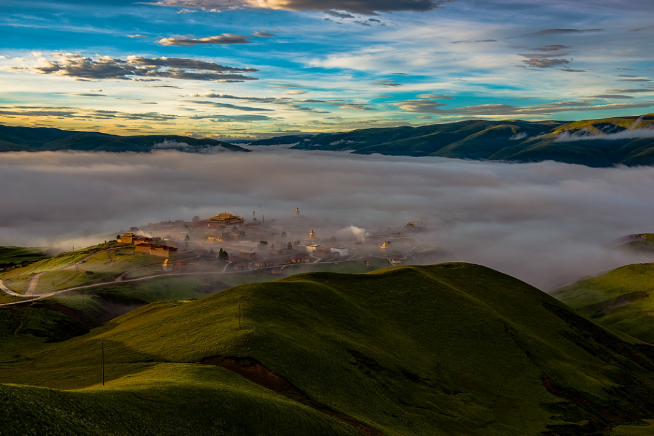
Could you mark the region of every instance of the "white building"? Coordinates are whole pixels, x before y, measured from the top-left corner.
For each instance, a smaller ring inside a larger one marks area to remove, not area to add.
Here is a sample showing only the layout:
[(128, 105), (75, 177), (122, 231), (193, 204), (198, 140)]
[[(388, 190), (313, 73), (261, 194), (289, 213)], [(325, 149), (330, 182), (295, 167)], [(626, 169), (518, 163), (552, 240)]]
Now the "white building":
[(348, 255), (348, 250), (347, 248), (339, 247), (335, 247), (330, 249), (332, 253), (336, 253), (343, 257)]

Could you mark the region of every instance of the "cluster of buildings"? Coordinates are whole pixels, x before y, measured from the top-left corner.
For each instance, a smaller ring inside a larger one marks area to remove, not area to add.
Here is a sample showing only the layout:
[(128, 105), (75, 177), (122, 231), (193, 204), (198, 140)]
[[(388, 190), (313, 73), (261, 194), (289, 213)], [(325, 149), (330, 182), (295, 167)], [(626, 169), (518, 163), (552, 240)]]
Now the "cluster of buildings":
[[(342, 261), (352, 258), (354, 254), (387, 257), (398, 263), (406, 252), (411, 249), (413, 237), (406, 234), (422, 230), (422, 223), (409, 222), (404, 225), (404, 233), (391, 230), (365, 234), (365, 241), (356, 235), (350, 235), (338, 241), (335, 236), (319, 238), (311, 227), (316, 224), (327, 234), (329, 226), (317, 219), (308, 219), (300, 215), (300, 211), (296, 207), (295, 214), (286, 219), (265, 221), (265, 215), (259, 220), (255, 214), (248, 220), (240, 216), (225, 212), (204, 220), (196, 216), (190, 221), (179, 220), (163, 221), (132, 229), (118, 238), (119, 242), (134, 245), (136, 251), (165, 258), (172, 258), (180, 252), (201, 251), (206, 255), (217, 252), (219, 248), (228, 253), (230, 263), (229, 268), (235, 271), (240, 271), (314, 262)], [(338, 235), (340, 228), (334, 228), (334, 235)], [(160, 238), (138, 235), (158, 235)]]
[(134, 246), (136, 252), (141, 252), (160, 257), (167, 258), (173, 257), (178, 253), (178, 248), (169, 245), (157, 244), (156, 239), (137, 235), (131, 232), (128, 232), (117, 238), (117, 242), (126, 244), (130, 244)]

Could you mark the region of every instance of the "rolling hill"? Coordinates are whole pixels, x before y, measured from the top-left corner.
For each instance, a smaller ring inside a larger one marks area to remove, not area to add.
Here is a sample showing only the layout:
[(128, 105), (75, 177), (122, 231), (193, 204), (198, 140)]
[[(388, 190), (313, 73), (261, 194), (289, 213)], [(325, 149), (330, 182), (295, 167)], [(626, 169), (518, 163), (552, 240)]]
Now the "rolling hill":
[[(654, 344), (654, 301), (651, 296), (654, 285), (654, 263), (645, 263), (624, 266), (599, 276), (583, 280), (555, 291), (552, 295), (599, 323), (603, 325), (650, 343)], [(638, 250), (642, 249), (637, 245)]]
[(200, 139), (182, 136), (166, 135), (131, 136), (121, 136), (90, 132), (67, 131), (51, 128), (38, 128), (16, 127), (0, 125), (0, 152), (15, 151), (45, 151), (68, 150), (118, 152), (147, 152), (157, 149), (171, 149), (190, 152), (234, 151), (245, 152), (250, 151), (239, 146), (211, 139)]
[[(52, 344), (29, 335), (13, 334), (26, 313), (17, 309), (0, 309), (0, 397), (4, 407), (0, 419), (0, 431), (10, 434), (105, 435), (289, 435), (538, 435), (553, 436), (609, 434), (612, 428), (641, 430), (654, 415), (654, 348), (628, 336), (609, 331), (580, 316), (561, 302), (514, 278), (480, 266), (461, 263), (449, 263), (423, 267), (404, 266), (363, 275), (328, 273), (300, 274), (269, 283), (243, 285), (193, 301), (164, 302), (147, 305), (119, 317), (85, 335)], [(100, 341), (104, 341), (106, 385), (100, 385)]]
[(331, 133), (302, 137), (296, 135), (256, 141), (252, 145), (294, 144), (293, 149), (349, 151), (358, 154), (374, 154), (409, 156), (431, 156), (466, 159), (518, 162), (538, 162), (548, 160), (597, 167), (607, 167), (620, 164), (629, 166), (654, 165), (654, 116), (650, 114), (640, 117), (621, 117), (598, 120), (590, 120), (568, 123), (554, 121), (532, 122), (515, 120), (501, 121), (485, 121), (477, 120), (413, 127), (407, 127), (364, 129), (341, 133)]

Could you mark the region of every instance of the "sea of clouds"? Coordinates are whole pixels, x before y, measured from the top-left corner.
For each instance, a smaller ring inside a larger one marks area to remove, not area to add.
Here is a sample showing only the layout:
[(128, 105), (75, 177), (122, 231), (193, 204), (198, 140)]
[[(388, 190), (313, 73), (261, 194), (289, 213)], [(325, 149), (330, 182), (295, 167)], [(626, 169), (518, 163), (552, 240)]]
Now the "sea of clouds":
[(400, 226), (408, 220), (420, 220), (431, 230), (421, 236), (454, 254), (455, 259), (482, 264), (510, 274), (546, 290), (629, 263), (648, 261), (644, 257), (629, 256), (607, 247), (611, 240), (631, 233), (654, 232), (654, 168), (593, 168), (559, 163), (511, 164), (432, 158), (361, 156), (341, 153), (296, 151), (273, 147), (256, 147), (252, 153), (193, 154), (162, 150), (147, 154), (67, 152), (3, 153), (0, 160), (0, 245), (44, 246), (68, 249), (112, 239), (118, 231), (150, 222), (211, 216), (223, 210), (249, 217), (254, 210), (268, 220), (290, 217), (298, 206), (305, 216), (325, 218), (335, 227), (372, 230)]

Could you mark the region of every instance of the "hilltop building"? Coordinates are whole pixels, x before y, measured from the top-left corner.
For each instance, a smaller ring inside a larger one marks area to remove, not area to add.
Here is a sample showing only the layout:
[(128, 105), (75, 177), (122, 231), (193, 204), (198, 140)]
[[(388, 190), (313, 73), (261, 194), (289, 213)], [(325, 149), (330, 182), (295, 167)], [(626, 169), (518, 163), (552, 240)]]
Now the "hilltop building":
[(244, 218), (234, 215), (230, 213), (224, 212), (218, 215), (211, 218), (205, 221), (208, 227), (221, 227), (237, 225), (241, 225), (245, 222)]
[(139, 236), (131, 232), (128, 232), (123, 235), (118, 238), (117, 237), (117, 242), (122, 243), (132, 244), (137, 237)]

